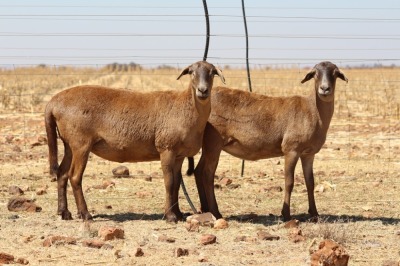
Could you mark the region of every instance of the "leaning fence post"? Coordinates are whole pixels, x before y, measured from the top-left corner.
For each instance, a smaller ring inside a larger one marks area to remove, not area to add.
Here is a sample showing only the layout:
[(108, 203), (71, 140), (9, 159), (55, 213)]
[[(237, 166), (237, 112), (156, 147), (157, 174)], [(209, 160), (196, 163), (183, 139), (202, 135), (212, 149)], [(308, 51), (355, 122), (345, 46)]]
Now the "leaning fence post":
[[(251, 81), (249, 63), (249, 58), (248, 39), (248, 34), (246, 17), (245, 12), (244, 0), (242, 0), (242, 9), (244, 25), (246, 41), (246, 66), (247, 72), (248, 88), (250, 92), (252, 92), (252, 88)], [(244, 166), (245, 162), (243, 159), (242, 162), (241, 174), (242, 178), (244, 174)]]

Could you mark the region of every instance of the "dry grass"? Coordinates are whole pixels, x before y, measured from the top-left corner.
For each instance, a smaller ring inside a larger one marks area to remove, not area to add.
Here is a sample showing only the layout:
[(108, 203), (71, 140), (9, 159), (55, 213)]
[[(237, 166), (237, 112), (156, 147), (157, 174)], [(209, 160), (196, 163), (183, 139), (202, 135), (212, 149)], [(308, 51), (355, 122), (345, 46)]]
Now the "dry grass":
[[(140, 90), (157, 89), (162, 90), (169, 89), (180, 90), (186, 87), (187, 80), (176, 81), (179, 69), (148, 70), (138, 69), (127, 72), (110, 72), (105, 69), (81, 69), (25, 68), (1, 71), (0, 82), (0, 251), (27, 258), (32, 265), (133, 265), (174, 265), (178, 264), (193, 265), (307, 265), (309, 258), (308, 248), (313, 239), (331, 238), (343, 244), (350, 255), (350, 265), (380, 265), (387, 260), (399, 260), (399, 181), (400, 160), (399, 92), (398, 79), (400, 69), (344, 69), (350, 84), (338, 81), (335, 113), (325, 146), (315, 158), (316, 184), (324, 186), (324, 191), (316, 193), (317, 206), (322, 217), (320, 223), (314, 224), (303, 221), (309, 208), (300, 166), (296, 171), (296, 183), (292, 197), (292, 213), (302, 221), (301, 228), (307, 240), (299, 243), (292, 243), (280, 220), (280, 211), (283, 200), (283, 192), (273, 191), (267, 192), (264, 188), (283, 185), (283, 159), (279, 158), (245, 163), (245, 176), (240, 177), (241, 161), (223, 153), (216, 175), (230, 177), (239, 187), (235, 189), (224, 187), (216, 191), (220, 209), (229, 222), (229, 229), (219, 231), (204, 227), (198, 232), (188, 233), (181, 222), (176, 225), (166, 224), (162, 219), (165, 192), (159, 162), (127, 164), (132, 174), (131, 178), (114, 179), (110, 172), (117, 164), (92, 156), (84, 176), (85, 195), (95, 219), (91, 226), (91, 235), (84, 234), (81, 220), (61, 221), (55, 213), (57, 200), (56, 185), (48, 178), (47, 147), (43, 145), (34, 146), (39, 136), (44, 136), (43, 108), (50, 96), (63, 88), (77, 84), (96, 84)], [(252, 72), (254, 92), (277, 95), (309, 94), (313, 83), (303, 85), (299, 83), (307, 69), (269, 70), (259, 69)], [(112, 240), (113, 250), (82, 248), (81, 240), (94, 236), (97, 228), (105, 224), (114, 224), (124, 228), (126, 233), (125, 240)], [(11, 184), (24, 188), (26, 197), (33, 198), (44, 209), (39, 213), (18, 213), (19, 218), (14, 219), (6, 207), (9, 197), (8, 188)], [(53, 234), (78, 237), (78, 245), (64, 245), (47, 248), (42, 247), (43, 238)], [(245, 88), (247, 84), (245, 70), (225, 70), (227, 86)], [(206, 246), (199, 245), (199, 238), (204, 232), (217, 235), (217, 244)], [(260, 229), (280, 236), (280, 240), (270, 242), (255, 239)], [(185, 178), (187, 188), (196, 206), (199, 206), (193, 178)], [(94, 189), (93, 186), (105, 180), (113, 180), (116, 184), (114, 189)], [(174, 249), (179, 247), (189, 249), (189, 256), (177, 258), (172, 256)], [(175, 244), (156, 241), (160, 233), (176, 238)], [(41, 196), (35, 195), (35, 189), (49, 185), (48, 193)], [(182, 194), (179, 202), (184, 213), (191, 211)], [(140, 245), (146, 256), (137, 259), (133, 254)], [(255, 241), (237, 242), (235, 238), (242, 235), (250, 237)], [(69, 188), (69, 202), (72, 213), (77, 211)], [(153, 175), (153, 182), (143, 180), (146, 175)], [(147, 191), (147, 196), (139, 197), (137, 192)], [(119, 257), (114, 254), (116, 250), (121, 250)], [(198, 262), (206, 256), (208, 262)]]

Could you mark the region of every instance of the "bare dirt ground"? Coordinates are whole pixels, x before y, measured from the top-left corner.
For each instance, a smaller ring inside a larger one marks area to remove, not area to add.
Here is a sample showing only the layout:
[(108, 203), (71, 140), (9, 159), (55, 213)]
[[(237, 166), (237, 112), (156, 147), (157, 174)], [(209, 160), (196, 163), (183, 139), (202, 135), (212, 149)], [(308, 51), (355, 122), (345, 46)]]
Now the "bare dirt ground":
[[(314, 168), (316, 179), (316, 200), (321, 219), (317, 224), (306, 221), (308, 205), (300, 164), (296, 171), (296, 183), (292, 198), (292, 213), (299, 221), (305, 240), (295, 243), (289, 238), (289, 230), (284, 228), (280, 215), (283, 199), (283, 192), (276, 188), (284, 186), (282, 157), (245, 163), (244, 177), (240, 177), (241, 161), (224, 153), (221, 157), (216, 182), (222, 177), (230, 178), (235, 186), (221, 185), (216, 191), (220, 210), (229, 223), (228, 229), (218, 230), (208, 227), (200, 227), (199, 232), (187, 232), (183, 222), (168, 224), (162, 219), (165, 193), (159, 162), (127, 164), (132, 176), (125, 178), (112, 177), (112, 169), (119, 165), (94, 156), (90, 160), (83, 179), (85, 195), (89, 209), (94, 216), (94, 221), (86, 225), (79, 219), (64, 222), (56, 215), (57, 205), (56, 182), (52, 182), (48, 174), (47, 147), (43, 141), (38, 141), (44, 134), (42, 109), (47, 97), (33, 111), (2, 107), (0, 121), (0, 251), (28, 260), (31, 265), (255, 265), (310, 265), (310, 245), (325, 238), (331, 238), (342, 244), (350, 255), (350, 265), (382, 265), (387, 261), (398, 262), (400, 258), (400, 194), (397, 190), (400, 186), (400, 128), (398, 114), (395, 107), (399, 102), (398, 88), (384, 87), (378, 82), (364, 84), (359, 70), (349, 70), (345, 73), (351, 81), (347, 87), (342, 83), (338, 83), (337, 106), (325, 146), (317, 156)], [(97, 231), (102, 225), (112, 225), (125, 229), (125, 238), (106, 242), (114, 247), (97, 249), (83, 246), (83, 240), (98, 238)], [(35, 200), (36, 204), (43, 209), (39, 212), (9, 212), (6, 205), (12, 196), (8, 192), (10, 186), (17, 186), (24, 190), (24, 197)], [(139, 81), (141, 87), (149, 81), (140, 79), (136, 82), (135, 75), (123, 80), (111, 75), (100, 75), (101, 80), (87, 80), (90, 84), (97, 83), (123, 87)], [(52, 234), (77, 238), (76, 244), (61, 244), (43, 248), (43, 241)], [(184, 177), (188, 191), (195, 205), (200, 206), (193, 177)], [(376, 70), (369, 76), (371, 81), (374, 73), (391, 81), (400, 71)], [(257, 232), (261, 230), (279, 236), (280, 240), (268, 241), (257, 239)], [(200, 245), (201, 234), (215, 234), (217, 243), (209, 245)], [(286, 87), (297, 84), (304, 71), (294, 71), (294, 77), (289, 77)], [(183, 212), (191, 213), (190, 208), (181, 192), (180, 207)], [(69, 186), (68, 193), (70, 210), (74, 214), (76, 210), (72, 192)], [(152, 76), (152, 81), (161, 84), (173, 84), (174, 73), (168, 81)], [(234, 80), (244, 74), (232, 71), (225, 74), (226, 80)], [(180, 257), (173, 256), (177, 248), (189, 249), (188, 255)], [(103, 189), (95, 186), (111, 180), (116, 185)], [(270, 87), (260, 86), (259, 91), (273, 90), (282, 86), (278, 83)], [(161, 234), (174, 239), (173, 243), (158, 241)], [(260, 73), (260, 83), (264, 83), (270, 72)], [(37, 195), (36, 190), (47, 186), (47, 194)], [(144, 256), (134, 257), (138, 247), (142, 248)], [(237, 241), (238, 236), (247, 236), (248, 241)], [(270, 75), (282, 75), (283, 70), (274, 72)], [(366, 95), (359, 91), (360, 87), (367, 91)], [(148, 176), (152, 177), (152, 181), (145, 181)], [(45, 91), (51, 95), (56, 91)], [(63, 150), (60, 144), (60, 157)]]

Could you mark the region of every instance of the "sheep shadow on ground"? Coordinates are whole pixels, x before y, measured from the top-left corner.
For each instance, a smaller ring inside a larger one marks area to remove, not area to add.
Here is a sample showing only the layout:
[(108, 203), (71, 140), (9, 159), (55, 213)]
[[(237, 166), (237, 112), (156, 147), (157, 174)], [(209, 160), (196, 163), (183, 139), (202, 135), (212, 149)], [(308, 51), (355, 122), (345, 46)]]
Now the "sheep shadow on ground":
[[(370, 222), (375, 221), (380, 221), (384, 225), (395, 225), (399, 223), (400, 219), (391, 217), (369, 217), (369, 218), (357, 215), (332, 215), (329, 214), (325, 215), (320, 215), (318, 221), (321, 222), (327, 223), (346, 222), (344, 223), (366, 221)], [(270, 226), (278, 224), (283, 222), (283, 217), (280, 215), (257, 215), (253, 213), (247, 213), (247, 214), (227, 216), (227, 220), (232, 220), (240, 222), (249, 222), (255, 224), (260, 224), (266, 226)], [(292, 219), (296, 219), (302, 222), (311, 222), (307, 213), (302, 213), (304, 214), (293, 215)]]
[(93, 217), (94, 219), (99, 218), (107, 220), (109, 220), (117, 222), (121, 222), (139, 220), (153, 221), (156, 220), (163, 220), (164, 218), (164, 214), (153, 214), (139, 213), (125, 212), (127, 213), (107, 214), (102, 214), (94, 215)]

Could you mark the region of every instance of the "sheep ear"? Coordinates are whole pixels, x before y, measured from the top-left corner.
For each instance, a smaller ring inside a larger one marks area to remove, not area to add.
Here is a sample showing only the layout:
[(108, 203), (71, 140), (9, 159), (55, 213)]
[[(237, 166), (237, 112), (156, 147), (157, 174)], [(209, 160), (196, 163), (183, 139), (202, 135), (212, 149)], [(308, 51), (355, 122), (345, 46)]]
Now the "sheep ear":
[(184, 69), (182, 71), (178, 77), (177, 80), (179, 80), (181, 76), (188, 74), (189, 74), (190, 70), (190, 66), (189, 66)]
[(316, 73), (316, 71), (317, 70), (313, 69), (311, 71), (307, 73), (303, 80), (301, 82), (302, 84), (308, 81), (313, 78)]
[(336, 70), (337, 72), (337, 77), (343, 80), (344, 82), (345, 80), (347, 84), (348, 82), (348, 80), (346, 76), (338, 69)]
[(219, 68), (215, 67), (216, 73), (214, 74), (218, 75), (223, 83), (224, 85), (225, 83), (225, 79), (223, 75), (221, 70)]

